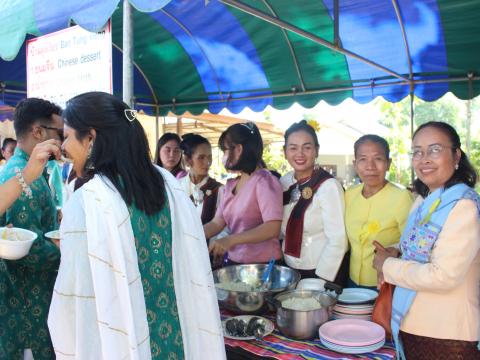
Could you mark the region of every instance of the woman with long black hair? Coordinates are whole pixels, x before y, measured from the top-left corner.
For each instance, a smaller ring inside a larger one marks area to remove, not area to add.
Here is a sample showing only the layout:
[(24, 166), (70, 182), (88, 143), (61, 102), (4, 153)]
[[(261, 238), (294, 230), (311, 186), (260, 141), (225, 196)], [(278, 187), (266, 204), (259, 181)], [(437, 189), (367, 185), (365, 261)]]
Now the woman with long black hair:
[(192, 204), (171, 174), (153, 165), (150, 160), (147, 139), (134, 111), (121, 101), (107, 93), (89, 92), (75, 97), (68, 101), (65, 111), (65, 138), (63, 148), (80, 177), (92, 178), (75, 192), (65, 206), (60, 232), (61, 262), (51, 304), (48, 324), (57, 359), (162, 359), (173, 358), (203, 359), (204, 352), (219, 360), (225, 357), (219, 313), (206, 244), (201, 225)]
[(164, 133), (160, 138), (157, 143), (156, 154), (155, 152), (154, 163), (157, 165), (162, 167), (172, 173), (172, 175), (178, 178), (184, 177), (187, 174), (183, 167), (182, 160), (182, 152), (180, 148), (181, 139), (177, 134), (173, 133)]

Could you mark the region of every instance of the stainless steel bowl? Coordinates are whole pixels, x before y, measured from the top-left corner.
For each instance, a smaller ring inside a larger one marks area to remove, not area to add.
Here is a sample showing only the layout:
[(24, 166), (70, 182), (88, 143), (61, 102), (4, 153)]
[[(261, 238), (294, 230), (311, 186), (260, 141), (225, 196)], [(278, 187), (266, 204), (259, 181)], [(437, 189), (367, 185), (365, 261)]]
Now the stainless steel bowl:
[[(326, 292), (311, 290), (291, 290), (282, 293), (275, 296), (273, 302), (277, 310), (276, 318), (276, 322), (279, 329), (286, 336), (297, 339), (312, 339), (318, 336), (318, 330), (320, 326), (331, 318), (333, 308), (336, 302), (336, 298)], [(282, 306), (282, 302), (291, 298), (295, 299), (308, 298), (314, 298), (322, 305), (318, 309), (305, 311), (289, 309)]]
[[(267, 299), (272, 300), (274, 295), (286, 290), (293, 289), (300, 279), (300, 275), (297, 270), (282, 266), (274, 265), (270, 277), (271, 284), (267, 290), (260, 289), (262, 276), (267, 268), (267, 264), (245, 264), (225, 267), (214, 271), (213, 274), (219, 305), (223, 308), (239, 314), (261, 314), (266, 312), (269, 308)], [(239, 291), (224, 289), (221, 284), (229, 284), (239, 282), (250, 285), (254, 291)]]

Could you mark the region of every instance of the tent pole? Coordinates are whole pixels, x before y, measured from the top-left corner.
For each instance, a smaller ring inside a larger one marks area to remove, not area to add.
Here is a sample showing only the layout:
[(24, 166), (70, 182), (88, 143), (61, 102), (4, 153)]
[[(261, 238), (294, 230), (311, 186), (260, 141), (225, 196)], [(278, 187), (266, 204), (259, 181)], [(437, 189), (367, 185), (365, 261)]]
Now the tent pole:
[(132, 8), (128, 0), (124, 0), (123, 3), (123, 73), (123, 100), (128, 106), (133, 107), (133, 35), (133, 17)]
[(414, 121), (414, 93), (412, 92), (410, 92), (410, 131), (411, 139), (413, 139), (414, 127), (415, 126)]
[(413, 70), (409, 45), (405, 29), (405, 27), (397, 0), (392, 0), (392, 1), (397, 18), (400, 28), (405, 48), (406, 55), (408, 63), (409, 71), (409, 78), (412, 82), (413, 78)]
[(1, 91), (5, 94), (8, 93), (14, 94), (18, 94), (25, 95), (26, 98), (27, 94), (27, 91), (23, 90), (16, 90), (5, 88)]
[(155, 108), (155, 140), (158, 141), (159, 137), (159, 108), (157, 105)]
[[(135, 61), (133, 61), (133, 68), (142, 76), (146, 83), (151, 93), (152, 98), (153, 100), (153, 104), (156, 105), (158, 104), (158, 100), (154, 91), (151, 83), (149, 79)], [(117, 49), (121, 54), (122, 52), (122, 58), (123, 56), (123, 51), (121, 47), (113, 43), (112, 42), (112, 46)]]
[(334, 0), (334, 46), (336, 47), (340, 47), (340, 43), (339, 26), (339, 0)]
[[(413, 141), (414, 125), (414, 85), (415, 84), (411, 83), (410, 88), (410, 132), (411, 136), (410, 137), (411, 141)], [(413, 187), (413, 185), (415, 178), (415, 176), (413, 166), (410, 166), (411, 172), (411, 183)]]
[(467, 157), (470, 157), (471, 143), (471, 124), (472, 114), (471, 109), (473, 94), (473, 82), (472, 84), (473, 73), (468, 73), (468, 95), (467, 106), (466, 127), (466, 153)]
[(181, 137), (183, 135), (182, 122), (182, 117), (178, 116), (177, 115), (176, 131), (177, 135)]
[[(285, 41), (288, 46), (295, 68), (301, 87), (302, 91), (306, 91), (305, 81), (304, 80), (299, 66), (297, 57), (292, 45), (290, 38), (289, 38), (285, 29), (281, 29), (282, 32), (285, 39)], [(273, 16), (278, 17), (278, 16), (272, 7), (268, 2), (264, 0), (264, 5), (266, 6)]]
[[(402, 81), (398, 81), (387, 83), (371, 83), (364, 85), (359, 85), (340, 87), (328, 88), (316, 90), (311, 90), (270, 94), (253, 95), (249, 96), (231, 97), (227, 100), (231, 102), (236, 101), (253, 100), (257, 99), (274, 98), (311, 95), (315, 94), (330, 93), (360, 89), (378, 88), (392, 86), (406, 86), (420, 84), (449, 83), (469, 81), (467, 77), (459, 77), (457, 78), (439, 79)], [(224, 99), (203, 100), (184, 102), (178, 102), (172, 99), (172, 103), (162, 103), (162, 104), (142, 102), (137, 102), (137, 105), (142, 106), (146, 106), (154, 108), (156, 106), (174, 108), (180, 106), (199, 105), (217, 103), (225, 103), (228, 101)], [(470, 80), (475, 81), (480, 81), (480, 77), (475, 76)], [(260, 89), (255, 91), (266, 91)], [(10, 90), (6, 89), (6, 93)]]
[[(409, 47), (408, 39), (406, 34), (405, 25), (403, 20), (401, 14), (400, 8), (397, 0), (392, 0), (392, 2), (397, 18), (400, 28), (405, 48), (406, 56), (409, 70), (410, 90), (409, 94), (410, 96), (410, 139), (413, 139), (414, 123), (414, 85), (415, 85), (413, 73), (413, 69), (411, 55)], [(411, 180), (412, 186), (414, 181), (414, 171), (412, 166), (410, 166), (411, 176)]]
[(467, 101), (466, 105), (467, 109), (466, 120), (466, 134), (465, 136), (466, 142), (465, 146), (466, 152), (467, 157), (470, 157), (471, 137), (471, 104), (472, 100), (469, 98)]

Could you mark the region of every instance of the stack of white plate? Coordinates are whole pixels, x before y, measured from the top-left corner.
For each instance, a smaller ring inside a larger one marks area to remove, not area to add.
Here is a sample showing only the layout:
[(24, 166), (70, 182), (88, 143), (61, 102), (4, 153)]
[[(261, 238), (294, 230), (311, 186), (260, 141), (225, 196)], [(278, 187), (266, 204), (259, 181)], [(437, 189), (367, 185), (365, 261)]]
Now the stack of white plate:
[(374, 351), (382, 347), (385, 342), (385, 330), (379, 325), (370, 321), (354, 319), (340, 319), (324, 323), (319, 329), (319, 335), (321, 343), (326, 347), (332, 350), (343, 353), (352, 354), (360, 354)]
[(340, 296), (339, 296), (332, 315), (333, 319), (348, 319), (371, 320), (371, 317), (375, 301), (378, 295), (376, 291), (368, 289), (358, 288), (345, 288)]

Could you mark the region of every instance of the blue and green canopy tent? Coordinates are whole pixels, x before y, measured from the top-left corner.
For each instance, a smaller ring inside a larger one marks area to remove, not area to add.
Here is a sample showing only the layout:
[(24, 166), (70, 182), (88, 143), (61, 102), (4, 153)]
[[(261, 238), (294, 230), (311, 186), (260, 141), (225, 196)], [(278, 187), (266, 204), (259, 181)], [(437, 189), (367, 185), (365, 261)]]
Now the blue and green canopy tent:
[[(348, 97), (364, 104), (379, 96), (394, 103), (411, 94), (428, 101), (435, 100), (450, 91), (463, 100), (480, 94), (479, 76), (480, 72), (480, 0), (302, 0), (129, 0), (133, 8), (134, 93), (136, 106), (163, 115), (171, 111), (180, 114), (186, 111), (196, 114), (206, 110), (216, 114), (225, 107), (235, 114), (247, 107), (259, 112), (269, 105), (282, 110), (297, 102), (308, 108), (323, 100), (336, 105)], [(13, 106), (25, 93), (25, 39), (65, 28), (73, 22), (90, 31), (99, 31), (111, 17), (113, 36), (113, 66), (114, 92), (121, 95), (122, 75), (122, 7), (119, 0), (11, 0), (0, 2), (0, 101)]]

